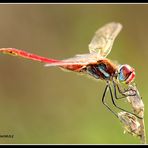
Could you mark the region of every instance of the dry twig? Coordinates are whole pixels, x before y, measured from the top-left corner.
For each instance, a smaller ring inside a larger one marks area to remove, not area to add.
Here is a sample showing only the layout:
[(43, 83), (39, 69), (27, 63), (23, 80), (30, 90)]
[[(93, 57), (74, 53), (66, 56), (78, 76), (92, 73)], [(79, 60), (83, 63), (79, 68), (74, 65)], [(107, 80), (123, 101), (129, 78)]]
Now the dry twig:
[(123, 123), (124, 127), (124, 132), (126, 131), (134, 136), (140, 137), (141, 141), (142, 144), (146, 144), (146, 135), (145, 131), (144, 116), (144, 104), (137, 88), (135, 84), (133, 85), (129, 85), (129, 91), (126, 92), (127, 96), (128, 95), (136, 94), (132, 96), (128, 96), (127, 99), (128, 101), (131, 105), (134, 113), (138, 116), (140, 117), (138, 118), (135, 116), (126, 112), (122, 112), (118, 113), (119, 120)]

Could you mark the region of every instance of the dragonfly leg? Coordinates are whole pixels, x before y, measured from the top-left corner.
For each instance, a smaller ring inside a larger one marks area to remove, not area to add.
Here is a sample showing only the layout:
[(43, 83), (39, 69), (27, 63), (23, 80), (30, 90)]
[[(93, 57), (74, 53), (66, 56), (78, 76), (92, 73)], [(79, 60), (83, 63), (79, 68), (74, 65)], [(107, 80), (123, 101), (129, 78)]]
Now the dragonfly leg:
[[(114, 93), (116, 99), (121, 99), (127, 97), (124, 93), (122, 93), (120, 89), (119, 89), (120, 88), (116, 86), (118, 85), (113, 81)], [(121, 94), (123, 95), (119, 97), (117, 95), (117, 87), (118, 89), (118, 92)]]
[[(136, 91), (131, 89), (128, 89), (123, 91), (120, 89), (118, 84), (116, 84), (113, 80), (114, 94), (116, 99), (120, 99), (124, 98), (128, 96), (135, 96), (136, 95)], [(134, 94), (124, 94), (131, 91), (134, 91)], [(123, 96), (118, 97), (117, 94), (117, 88), (118, 90), (118, 92)]]
[(109, 84), (107, 84), (104, 91), (102, 98), (102, 102), (109, 110), (110, 111), (118, 118), (118, 115), (107, 105), (105, 101), (105, 97), (107, 90), (109, 86)]
[(108, 85), (111, 97), (113, 105), (117, 108), (121, 110), (131, 114), (135, 116), (140, 119), (142, 119), (142, 118), (136, 115), (136, 114), (126, 110), (116, 105), (116, 104), (113, 97), (112, 91), (110, 85)]

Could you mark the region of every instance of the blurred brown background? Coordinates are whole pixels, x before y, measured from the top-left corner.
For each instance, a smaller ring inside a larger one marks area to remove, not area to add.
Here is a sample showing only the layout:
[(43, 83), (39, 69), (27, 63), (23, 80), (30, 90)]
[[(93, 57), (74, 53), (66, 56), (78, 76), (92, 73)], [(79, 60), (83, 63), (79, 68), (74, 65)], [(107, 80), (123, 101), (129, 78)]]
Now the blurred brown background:
[[(14, 134), (14, 138), (0, 138), (0, 143), (21, 143), (69, 144), (129, 144), (140, 143), (138, 139), (127, 134), (123, 134), (122, 124), (105, 108), (101, 102), (101, 98), (105, 87), (105, 82), (99, 81), (95, 81), (84, 76), (81, 76), (71, 72), (64, 72), (55, 67), (48, 68), (44, 67), (42, 63), (1, 54), (0, 59), (0, 134)], [(115, 21), (123, 24), (123, 29), (115, 41), (111, 52), (107, 58), (117, 61), (122, 64), (128, 64), (134, 67), (136, 71), (136, 83), (145, 104), (145, 117), (146, 131), (148, 131), (148, 111), (147, 107), (148, 101), (147, 81), (148, 71), (147, 67), (148, 61), (148, 5), (137, 4), (133, 5), (129, 4), (6, 4), (0, 4), (0, 48), (7, 47), (12, 47), (25, 50), (29, 52), (38, 54), (42, 56), (58, 59), (62, 59), (74, 56), (75, 54), (88, 53), (88, 45), (94, 34), (97, 29), (108, 22)], [(117, 102), (126, 108), (127, 104), (121, 100)]]

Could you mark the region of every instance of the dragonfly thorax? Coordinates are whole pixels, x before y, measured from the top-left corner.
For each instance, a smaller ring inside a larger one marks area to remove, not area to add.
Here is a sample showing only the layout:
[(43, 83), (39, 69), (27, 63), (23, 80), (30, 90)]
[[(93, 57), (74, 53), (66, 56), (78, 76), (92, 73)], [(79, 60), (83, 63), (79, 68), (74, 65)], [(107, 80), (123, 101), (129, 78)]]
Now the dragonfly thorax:
[(117, 70), (115, 65), (114, 65), (108, 60), (101, 60), (99, 61), (95, 64), (91, 64), (86, 66), (85, 69), (82, 70), (84, 71), (88, 74), (92, 76), (97, 79), (107, 80), (111, 80), (114, 76), (115, 78), (116, 72)]
[(135, 72), (134, 68), (133, 68), (130, 66), (126, 64), (119, 66), (118, 72), (118, 76), (117, 77), (120, 82), (128, 84), (132, 82), (134, 80), (135, 76)]

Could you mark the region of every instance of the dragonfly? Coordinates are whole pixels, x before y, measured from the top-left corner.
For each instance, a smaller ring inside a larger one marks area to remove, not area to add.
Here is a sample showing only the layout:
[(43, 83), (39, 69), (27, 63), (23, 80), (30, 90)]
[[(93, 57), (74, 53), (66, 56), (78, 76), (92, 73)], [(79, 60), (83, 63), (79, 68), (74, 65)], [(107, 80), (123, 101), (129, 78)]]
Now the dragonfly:
[[(130, 113), (136, 116), (135, 114), (120, 107), (115, 103), (115, 99), (120, 99), (131, 95), (131, 96), (136, 94), (129, 94), (127, 93), (128, 89), (126, 89), (122, 90), (120, 86), (123, 83), (127, 85), (131, 84), (135, 78), (135, 72), (134, 68), (127, 64), (123, 64), (123, 65), (115, 63), (106, 57), (110, 52), (112, 48), (115, 39), (121, 30), (122, 28), (122, 24), (118, 22), (111, 22), (106, 24), (97, 30), (90, 43), (88, 46), (89, 50), (89, 53), (83, 54), (78, 54), (70, 58), (65, 59), (63, 60), (59, 60), (48, 58), (27, 52), (23, 50), (21, 50), (14, 48), (2, 48), (1, 47), (0, 52), (29, 59), (45, 63), (46, 68), (47, 67), (56, 66), (62, 69), (66, 69), (66, 70), (84, 74), (84, 75), (88, 75), (93, 78), (102, 80), (106, 82), (106, 85), (103, 94), (102, 99), (102, 103), (117, 117), (118, 117), (117, 113), (111, 109), (111, 108), (106, 102), (106, 97), (105, 97), (108, 90), (109, 90), (112, 102), (115, 107), (119, 109)], [(118, 97), (117, 92), (117, 91), (123, 96)], [(113, 92), (111, 86), (113, 86)]]

